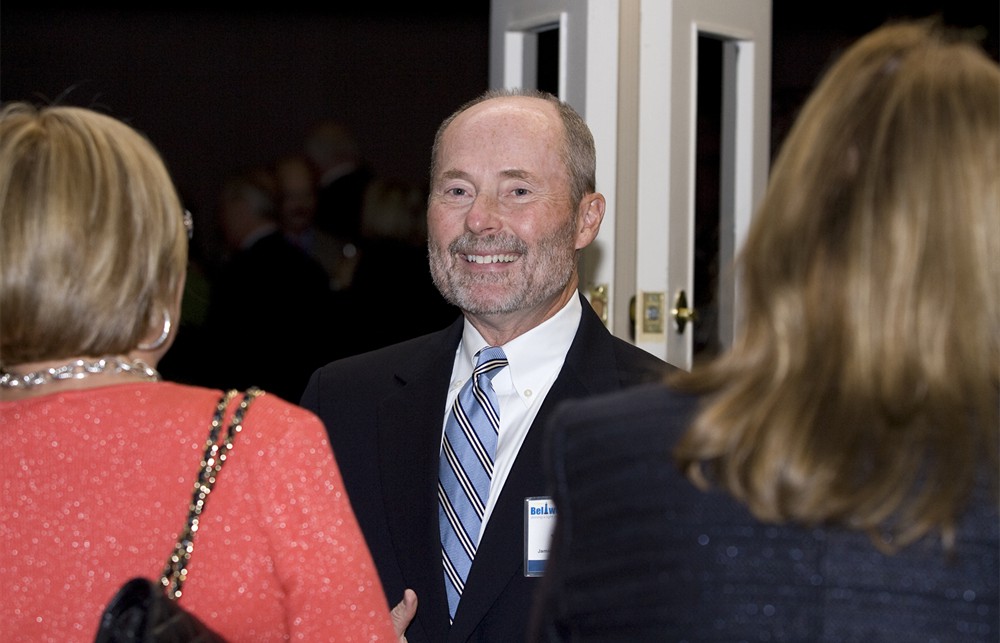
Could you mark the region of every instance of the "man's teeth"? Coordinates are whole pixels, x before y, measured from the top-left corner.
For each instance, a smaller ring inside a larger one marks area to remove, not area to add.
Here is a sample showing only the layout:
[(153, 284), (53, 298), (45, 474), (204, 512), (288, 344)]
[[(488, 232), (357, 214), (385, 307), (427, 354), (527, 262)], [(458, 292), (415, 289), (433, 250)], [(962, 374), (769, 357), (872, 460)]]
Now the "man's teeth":
[(518, 255), (510, 254), (495, 254), (493, 255), (466, 255), (466, 260), (472, 262), (480, 264), (501, 263), (507, 263), (515, 261)]

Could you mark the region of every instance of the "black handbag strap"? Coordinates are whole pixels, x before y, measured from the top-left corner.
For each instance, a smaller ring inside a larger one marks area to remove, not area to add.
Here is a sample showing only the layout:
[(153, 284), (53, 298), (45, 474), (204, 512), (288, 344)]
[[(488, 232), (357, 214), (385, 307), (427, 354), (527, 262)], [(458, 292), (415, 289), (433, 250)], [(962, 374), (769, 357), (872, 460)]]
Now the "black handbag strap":
[(252, 401), (264, 392), (253, 386), (244, 392), (241, 400), (224, 434), (220, 435), (225, 413), (231, 401), (240, 393), (235, 388), (223, 394), (216, 407), (197, 478), (194, 485), (194, 489), (185, 526), (181, 532), (163, 571), (160, 582), (169, 598), (176, 600), (182, 594), (182, 586), (187, 576), (187, 567), (193, 548), (193, 541), (205, 503), (215, 484), (220, 471), (233, 447), (233, 439), (241, 431), (245, 415)]

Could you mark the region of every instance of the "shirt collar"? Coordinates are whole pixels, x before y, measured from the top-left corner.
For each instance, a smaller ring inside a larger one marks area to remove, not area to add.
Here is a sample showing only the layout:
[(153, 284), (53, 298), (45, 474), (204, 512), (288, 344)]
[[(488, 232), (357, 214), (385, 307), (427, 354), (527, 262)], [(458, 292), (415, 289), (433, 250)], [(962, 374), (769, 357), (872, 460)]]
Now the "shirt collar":
[[(493, 380), (499, 394), (503, 388), (515, 393), (527, 404), (550, 384), (560, 370), (578, 329), (582, 314), (582, 307), (579, 296), (572, 296), (562, 309), (546, 321), (502, 346), (510, 365), (499, 372)], [(466, 318), (454, 370), (454, 382), (463, 382), (470, 376), (475, 364), (477, 352), (489, 345)]]

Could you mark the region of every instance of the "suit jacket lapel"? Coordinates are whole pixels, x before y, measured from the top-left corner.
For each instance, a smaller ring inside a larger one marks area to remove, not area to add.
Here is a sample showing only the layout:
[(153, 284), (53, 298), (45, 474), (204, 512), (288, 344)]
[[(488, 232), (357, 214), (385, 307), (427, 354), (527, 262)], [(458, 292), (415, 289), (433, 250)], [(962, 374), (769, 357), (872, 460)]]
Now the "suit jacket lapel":
[(396, 375), (398, 390), (381, 401), (377, 417), (381, 476), (388, 524), (405, 586), (418, 588), (419, 607), (416, 618), (432, 640), (446, 640), (448, 629), (448, 612), (440, 550), (437, 489), (439, 453), (444, 409), (456, 349), (461, 337), (462, 323), (461, 318), (434, 341), (426, 343), (408, 363), (399, 368)]

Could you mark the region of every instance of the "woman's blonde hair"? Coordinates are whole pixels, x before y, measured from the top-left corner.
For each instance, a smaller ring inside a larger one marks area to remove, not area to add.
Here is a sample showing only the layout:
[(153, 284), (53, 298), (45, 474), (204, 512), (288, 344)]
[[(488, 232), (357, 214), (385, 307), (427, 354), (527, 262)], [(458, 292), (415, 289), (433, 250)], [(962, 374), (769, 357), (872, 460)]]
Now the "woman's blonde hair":
[(116, 119), (85, 108), (66, 106), (35, 107), (21, 102), (7, 104), (0, 113), (0, 363), (4, 366), (70, 357), (115, 355), (129, 352), (163, 322), (163, 311), (172, 305), (182, 285), (188, 250), (182, 205), (158, 151), (141, 134)]
[(679, 463), (699, 486), (719, 485), (744, 502), (759, 519), (770, 522), (832, 523), (867, 532), (889, 552), (935, 530), (951, 545), (958, 517), (978, 475), (997, 481), (1000, 320), (1000, 68), (976, 46), (928, 20), (884, 25), (851, 46), (829, 71), (806, 104), (779, 155), (738, 264), (743, 285), (745, 321), (731, 351), (672, 383), (704, 394), (704, 405), (675, 452)]

